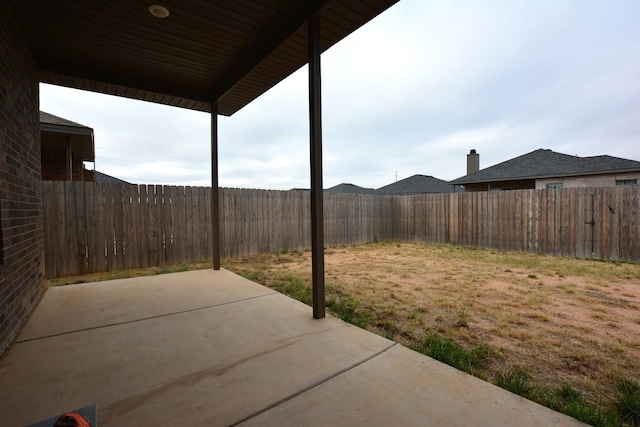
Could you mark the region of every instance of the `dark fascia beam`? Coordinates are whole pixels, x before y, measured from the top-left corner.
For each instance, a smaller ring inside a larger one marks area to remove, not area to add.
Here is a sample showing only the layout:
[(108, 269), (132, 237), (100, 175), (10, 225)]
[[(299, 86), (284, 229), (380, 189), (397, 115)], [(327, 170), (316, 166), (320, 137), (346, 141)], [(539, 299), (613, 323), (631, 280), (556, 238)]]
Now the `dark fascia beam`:
[(91, 137), (93, 139), (93, 128), (83, 127), (84, 128), (70, 126), (53, 124), (45, 123), (40, 123), (40, 128), (41, 132), (63, 133), (68, 134), (86, 135)]
[(308, 0), (302, 2), (301, 7), (276, 30), (271, 36), (266, 38), (247, 55), (245, 60), (232, 69), (217, 87), (214, 91), (215, 94), (213, 99), (218, 101), (226, 95), (274, 51), (286, 41), (290, 36), (307, 23), (310, 18), (315, 15), (331, 1), (329, 0)]
[(149, 78), (145, 77), (126, 75), (121, 72), (112, 71), (64, 61), (42, 59), (38, 61), (39, 78), (41, 82), (56, 84), (62, 83), (46, 76), (50, 75), (82, 79), (103, 84), (113, 85), (134, 90), (138, 90), (155, 93), (171, 97), (182, 98), (206, 103), (210, 105), (211, 95), (205, 91), (191, 90), (183, 88), (164, 82), (150, 80)]

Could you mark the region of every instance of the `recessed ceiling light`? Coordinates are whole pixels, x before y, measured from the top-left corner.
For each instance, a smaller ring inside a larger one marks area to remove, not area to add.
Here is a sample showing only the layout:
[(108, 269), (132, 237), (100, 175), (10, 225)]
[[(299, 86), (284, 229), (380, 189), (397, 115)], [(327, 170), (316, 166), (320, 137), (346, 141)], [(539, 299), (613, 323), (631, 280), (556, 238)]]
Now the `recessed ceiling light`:
[(169, 14), (169, 10), (165, 7), (160, 5), (155, 4), (150, 6), (149, 5), (148, 10), (154, 17), (162, 19), (168, 17), (170, 13)]

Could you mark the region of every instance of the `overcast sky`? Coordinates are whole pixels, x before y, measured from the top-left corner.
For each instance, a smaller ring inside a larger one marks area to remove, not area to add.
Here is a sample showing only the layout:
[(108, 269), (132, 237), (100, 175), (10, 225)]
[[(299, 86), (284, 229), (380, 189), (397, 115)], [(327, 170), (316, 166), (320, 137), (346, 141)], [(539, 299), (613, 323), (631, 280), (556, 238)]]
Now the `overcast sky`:
[[(441, 0), (403, 0), (322, 55), (324, 188), (344, 182), (376, 188), (419, 173), (450, 181), (466, 174), (466, 155), (473, 147), (479, 152), (481, 169), (540, 148), (581, 156), (606, 154), (640, 161), (640, 1), (634, 0)], [(144, 102), (41, 84), (40, 109), (95, 129), (96, 170), (135, 183), (190, 185), (210, 185), (209, 114)], [(306, 66), (233, 116), (219, 118), (220, 186), (227, 187), (282, 189), (309, 188), (307, 71)]]

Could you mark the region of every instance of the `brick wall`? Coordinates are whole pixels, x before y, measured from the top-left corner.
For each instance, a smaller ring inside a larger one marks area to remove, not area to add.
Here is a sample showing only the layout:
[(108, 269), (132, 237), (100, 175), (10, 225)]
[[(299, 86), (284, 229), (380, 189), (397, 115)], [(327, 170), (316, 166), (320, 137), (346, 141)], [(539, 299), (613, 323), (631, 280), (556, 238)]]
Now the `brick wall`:
[[(42, 181), (63, 181), (68, 180), (67, 163), (67, 155), (65, 151), (47, 150), (42, 150), (41, 154), (42, 160)], [(72, 181), (85, 181), (83, 160), (72, 156)]]
[(486, 183), (468, 184), (465, 185), (465, 191), (468, 192), (491, 191), (494, 190), (508, 190), (531, 189), (535, 188), (535, 180), (529, 179), (531, 180), (521, 180), (507, 181)]
[(42, 162), (42, 180), (50, 181), (57, 180), (61, 180), (63, 181), (67, 179), (66, 153), (62, 151), (46, 150), (42, 150), (41, 154)]
[[(63, 132), (57, 132), (45, 131), (40, 134), (41, 148), (41, 155), (42, 181), (56, 181), (60, 180), (64, 181), (68, 180), (68, 166), (67, 149), (70, 142), (70, 135)], [(84, 165), (82, 159), (72, 153), (72, 181), (84, 181)]]
[(0, 249), (0, 354), (4, 353), (15, 338), (44, 294), (43, 230), (40, 159), (39, 103), (38, 82), (36, 67), (11, 2), (1, 1), (0, 8)]

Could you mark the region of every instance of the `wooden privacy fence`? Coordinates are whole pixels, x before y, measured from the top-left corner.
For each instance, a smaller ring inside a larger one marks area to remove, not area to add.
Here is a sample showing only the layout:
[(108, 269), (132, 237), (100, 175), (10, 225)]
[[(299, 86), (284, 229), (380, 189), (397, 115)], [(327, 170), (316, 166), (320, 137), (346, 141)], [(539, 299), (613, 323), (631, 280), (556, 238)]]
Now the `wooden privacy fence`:
[[(640, 189), (636, 186), (615, 187), (398, 196), (384, 196), (324, 193), (325, 244), (329, 246), (370, 242), (375, 239), (449, 243), (602, 259), (639, 260)], [(192, 187), (60, 182), (43, 182), (43, 197), (46, 273), (48, 278), (79, 274), (200, 261), (211, 259), (210, 188)], [(310, 192), (277, 190), (220, 189), (221, 256), (230, 257), (310, 247)]]
[(448, 243), (520, 251), (536, 252), (585, 258), (640, 261), (640, 188), (636, 186), (611, 187), (528, 190), (406, 196), (394, 197), (393, 205), (394, 239), (400, 240)]
[(100, 184), (56, 181), (46, 181), (42, 183), (45, 245), (45, 266), (47, 278), (60, 277), (70, 275), (146, 267), (207, 259), (211, 258), (210, 225), (210, 191), (204, 187), (186, 187), (118, 184)]

